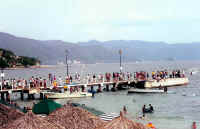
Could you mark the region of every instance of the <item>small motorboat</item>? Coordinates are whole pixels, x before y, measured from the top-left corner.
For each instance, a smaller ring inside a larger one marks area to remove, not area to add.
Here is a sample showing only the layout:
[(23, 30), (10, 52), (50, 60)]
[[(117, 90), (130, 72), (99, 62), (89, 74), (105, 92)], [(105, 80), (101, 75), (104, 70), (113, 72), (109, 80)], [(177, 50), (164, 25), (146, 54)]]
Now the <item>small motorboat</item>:
[(144, 113), (153, 113), (154, 111), (149, 108), (146, 108), (144, 111)]
[(85, 92), (73, 92), (71, 93), (67, 91), (63, 93), (50, 92), (44, 93), (47, 98), (52, 99), (56, 99), (71, 98), (77, 98), (86, 97), (90, 97), (93, 95), (91, 93)]
[(164, 93), (164, 90), (154, 89), (140, 89), (136, 88), (132, 88), (128, 90), (128, 93)]
[(176, 94), (176, 92), (174, 91), (167, 91), (169, 90), (165, 91), (164, 89), (140, 89), (136, 88), (132, 88), (128, 90), (128, 93), (163, 93), (172, 94)]

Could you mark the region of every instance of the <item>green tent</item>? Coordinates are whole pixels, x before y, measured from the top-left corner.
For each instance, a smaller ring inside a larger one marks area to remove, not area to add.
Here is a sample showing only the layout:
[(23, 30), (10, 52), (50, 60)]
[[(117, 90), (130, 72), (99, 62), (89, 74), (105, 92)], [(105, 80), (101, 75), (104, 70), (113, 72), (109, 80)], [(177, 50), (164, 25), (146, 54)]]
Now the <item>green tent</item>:
[(39, 102), (40, 103), (35, 104), (32, 110), (33, 113), (38, 114), (44, 114), (48, 115), (52, 112), (58, 108), (61, 108), (62, 106), (62, 105), (55, 102), (52, 100), (46, 99)]

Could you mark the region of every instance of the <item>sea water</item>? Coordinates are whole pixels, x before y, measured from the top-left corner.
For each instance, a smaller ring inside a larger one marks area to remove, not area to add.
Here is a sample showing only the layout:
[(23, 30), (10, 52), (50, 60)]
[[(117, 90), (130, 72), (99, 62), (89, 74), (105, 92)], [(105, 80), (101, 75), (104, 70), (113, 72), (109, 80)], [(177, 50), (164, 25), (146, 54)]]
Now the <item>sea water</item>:
[[(146, 124), (151, 121), (157, 128), (162, 129), (189, 129), (193, 121), (197, 121), (197, 127), (200, 127), (200, 71), (200, 61), (158, 61), (156, 62), (150, 62), (128, 63), (123, 63), (123, 71), (125, 72), (148, 71), (148, 72), (160, 70), (175, 70), (177, 69), (184, 70), (186, 75), (189, 79), (190, 83), (186, 86), (176, 87), (170, 88), (167, 90), (177, 92), (174, 94), (127, 94), (127, 91), (107, 92), (96, 94), (94, 98), (88, 98), (72, 99), (72, 101), (78, 102), (102, 111), (106, 113), (110, 113), (113, 112), (118, 113), (122, 110), (124, 105), (127, 107), (128, 117), (133, 120), (142, 122), (142, 123)], [(48, 78), (48, 73), (55, 74), (57, 77), (60, 76), (64, 77), (66, 74), (66, 66), (55, 66), (49, 68), (29, 69), (7, 70), (5, 72), (6, 78), (23, 78), (28, 79), (32, 76), (39, 77)], [(114, 63), (104, 64), (70, 64), (69, 71), (73, 73), (77, 72), (81, 74), (81, 76), (86, 76), (89, 72), (92, 76), (92, 74), (96, 74), (108, 72), (119, 72), (119, 63)], [(155, 112), (152, 114), (147, 114), (145, 120), (138, 120), (137, 118), (141, 115), (142, 107), (145, 103), (148, 108), (148, 104), (153, 104)], [(37, 102), (39, 100), (29, 101), (23, 101), (19, 100), (19, 95), (13, 94), (12, 99), (15, 99), (20, 106), (30, 106), (33, 102)], [(69, 99), (57, 99), (56, 101), (62, 104), (66, 104)], [(196, 74), (190, 75), (191, 72)]]

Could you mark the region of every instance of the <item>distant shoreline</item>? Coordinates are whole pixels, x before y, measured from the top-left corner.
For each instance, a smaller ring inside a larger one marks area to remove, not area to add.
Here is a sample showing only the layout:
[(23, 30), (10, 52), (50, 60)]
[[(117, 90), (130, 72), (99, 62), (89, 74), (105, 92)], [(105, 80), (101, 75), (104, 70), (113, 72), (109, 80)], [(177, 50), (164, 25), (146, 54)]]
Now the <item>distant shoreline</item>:
[(4, 70), (12, 70), (25, 69), (30, 69), (43, 68), (51, 68), (56, 66), (53, 65), (41, 65), (37, 66), (32, 66), (26, 67), (22, 66), (9, 68), (5, 68)]

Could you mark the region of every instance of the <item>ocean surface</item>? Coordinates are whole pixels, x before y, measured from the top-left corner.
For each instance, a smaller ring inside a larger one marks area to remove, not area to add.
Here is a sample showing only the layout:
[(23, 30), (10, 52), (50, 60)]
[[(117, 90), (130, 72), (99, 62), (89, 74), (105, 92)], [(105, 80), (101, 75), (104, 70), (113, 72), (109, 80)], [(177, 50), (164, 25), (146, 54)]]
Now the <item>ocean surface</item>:
[[(173, 87), (168, 89), (170, 91), (175, 91), (175, 94), (127, 94), (127, 91), (107, 92), (96, 94), (94, 98), (90, 98), (72, 99), (72, 101), (77, 102), (102, 111), (106, 113), (110, 113), (112, 112), (119, 113), (122, 109), (124, 105), (127, 107), (128, 115), (129, 118), (135, 120), (140, 116), (143, 104), (147, 104), (145, 105), (151, 104), (154, 106), (155, 112), (152, 114), (147, 114), (145, 120), (138, 120), (146, 125), (150, 121), (159, 129), (190, 129), (193, 121), (197, 121), (197, 128), (200, 128), (200, 61), (158, 61), (154, 62), (123, 63), (123, 72), (149, 71), (150, 72), (156, 70), (170, 70), (179, 69), (184, 70), (186, 75), (189, 79), (190, 83), (186, 86), (177, 87)], [(64, 77), (66, 74), (66, 66), (54, 66), (49, 68), (27, 69), (9, 70), (5, 70), (6, 76), (5, 78), (23, 78), (27, 79), (32, 76), (39, 77), (48, 78), (48, 73), (55, 74), (57, 77), (60, 76)], [(111, 72), (119, 72), (119, 64), (116, 63), (110, 64), (70, 64), (69, 71), (73, 73), (77, 72), (84, 76), (88, 74)], [(15, 99), (20, 106), (30, 105), (40, 100), (28, 101), (21, 101), (18, 94), (13, 94), (12, 99)], [(56, 101), (62, 104), (66, 104), (69, 99), (57, 99)], [(189, 74), (193, 71), (193, 75)]]

